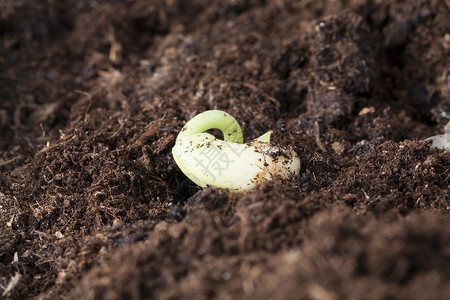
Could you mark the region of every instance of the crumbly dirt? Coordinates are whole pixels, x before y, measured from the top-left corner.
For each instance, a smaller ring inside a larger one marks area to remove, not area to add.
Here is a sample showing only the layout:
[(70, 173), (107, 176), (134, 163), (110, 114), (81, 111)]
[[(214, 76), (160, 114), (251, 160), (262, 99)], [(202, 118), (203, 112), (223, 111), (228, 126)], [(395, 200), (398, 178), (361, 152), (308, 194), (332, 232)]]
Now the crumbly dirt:
[[(446, 0), (275, 0), (220, 0), (52, 1), (0, 0), (0, 299), (450, 299), (450, 152), (431, 148), (422, 139), (442, 132), (450, 118), (450, 2)], [(302, 161), (300, 175), (284, 182), (267, 182), (244, 194), (228, 194), (211, 187), (202, 190), (189, 181), (176, 165), (170, 152), (179, 131), (192, 116), (209, 109), (226, 110), (240, 122), (247, 142), (272, 129), (274, 144), (293, 147)]]

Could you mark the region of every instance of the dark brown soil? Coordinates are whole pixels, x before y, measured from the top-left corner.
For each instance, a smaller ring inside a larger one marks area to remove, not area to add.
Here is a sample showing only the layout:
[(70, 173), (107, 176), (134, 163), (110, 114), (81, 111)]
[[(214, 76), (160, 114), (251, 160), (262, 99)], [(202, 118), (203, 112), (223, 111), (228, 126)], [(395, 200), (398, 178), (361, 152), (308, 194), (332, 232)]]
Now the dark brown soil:
[[(218, 0), (54, 1), (0, 0), (0, 298), (10, 299), (450, 299), (450, 151), (431, 149), (422, 139), (441, 132), (450, 118), (450, 2), (446, 0), (273, 0)], [(245, 194), (229, 195), (213, 188), (199, 189), (182, 174), (170, 153), (180, 128), (195, 114), (210, 109), (222, 109), (236, 117), (243, 129), (246, 142), (272, 129), (274, 144), (294, 146), (302, 161), (301, 174), (286, 183), (266, 183)]]

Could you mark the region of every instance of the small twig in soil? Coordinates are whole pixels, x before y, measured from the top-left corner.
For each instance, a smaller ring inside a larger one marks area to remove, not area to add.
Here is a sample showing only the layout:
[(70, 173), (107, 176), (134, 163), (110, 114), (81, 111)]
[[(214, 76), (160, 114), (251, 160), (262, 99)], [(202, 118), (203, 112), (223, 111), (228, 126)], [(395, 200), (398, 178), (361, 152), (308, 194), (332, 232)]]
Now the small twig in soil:
[(19, 155), (15, 157), (6, 161), (0, 162), (0, 167), (2, 167), (10, 164), (16, 162), (14, 161), (20, 160), (23, 156), (21, 155)]
[(315, 121), (314, 126), (314, 131), (315, 139), (316, 143), (320, 149), (324, 152), (327, 152), (326, 148), (324, 146), (320, 140), (320, 129), (318, 123), (318, 121)]

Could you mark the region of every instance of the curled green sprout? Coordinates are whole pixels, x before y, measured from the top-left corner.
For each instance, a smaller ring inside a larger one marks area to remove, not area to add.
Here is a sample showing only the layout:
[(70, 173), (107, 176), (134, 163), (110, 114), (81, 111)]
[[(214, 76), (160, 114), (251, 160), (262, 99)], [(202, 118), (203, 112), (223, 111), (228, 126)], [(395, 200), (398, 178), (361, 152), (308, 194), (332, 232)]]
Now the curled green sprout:
[[(270, 144), (271, 130), (250, 143), (244, 143), (242, 131), (236, 119), (226, 112), (217, 110), (212, 110), (198, 114), (185, 125), (179, 134), (172, 152), (176, 163), (186, 176), (201, 187), (214, 186), (235, 191), (244, 191), (252, 188), (259, 183), (277, 178), (284, 179), (299, 173), (300, 161), (297, 155), (293, 150), (279, 147)], [(210, 129), (220, 129), (223, 134), (223, 140), (217, 138), (213, 135), (205, 132)]]
[(431, 147), (434, 148), (445, 149), (450, 151), (450, 122), (448, 122), (444, 128), (445, 130), (445, 134), (437, 135), (425, 139), (425, 141), (430, 141), (432, 142)]

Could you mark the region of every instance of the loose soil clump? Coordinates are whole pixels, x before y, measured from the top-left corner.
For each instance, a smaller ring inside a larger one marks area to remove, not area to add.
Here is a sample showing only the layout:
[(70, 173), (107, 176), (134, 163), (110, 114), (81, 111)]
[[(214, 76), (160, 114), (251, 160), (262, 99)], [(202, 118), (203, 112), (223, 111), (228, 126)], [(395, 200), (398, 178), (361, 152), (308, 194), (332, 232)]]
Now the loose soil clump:
[[(442, 132), (450, 117), (450, 34), (450, 4), (445, 0), (376, 1), (266, 1), (254, 0), (202, 1), (50, 1), (0, 0), (0, 299), (8, 299), (360, 299), (450, 299), (450, 152), (431, 148), (423, 139)], [(174, 162), (171, 151), (178, 133), (189, 118), (209, 109), (221, 109), (236, 117), (248, 142), (271, 129), (274, 144), (293, 147), (301, 159), (301, 174), (283, 182), (267, 182), (244, 194), (230, 194), (211, 187), (200, 189), (187, 179)]]

